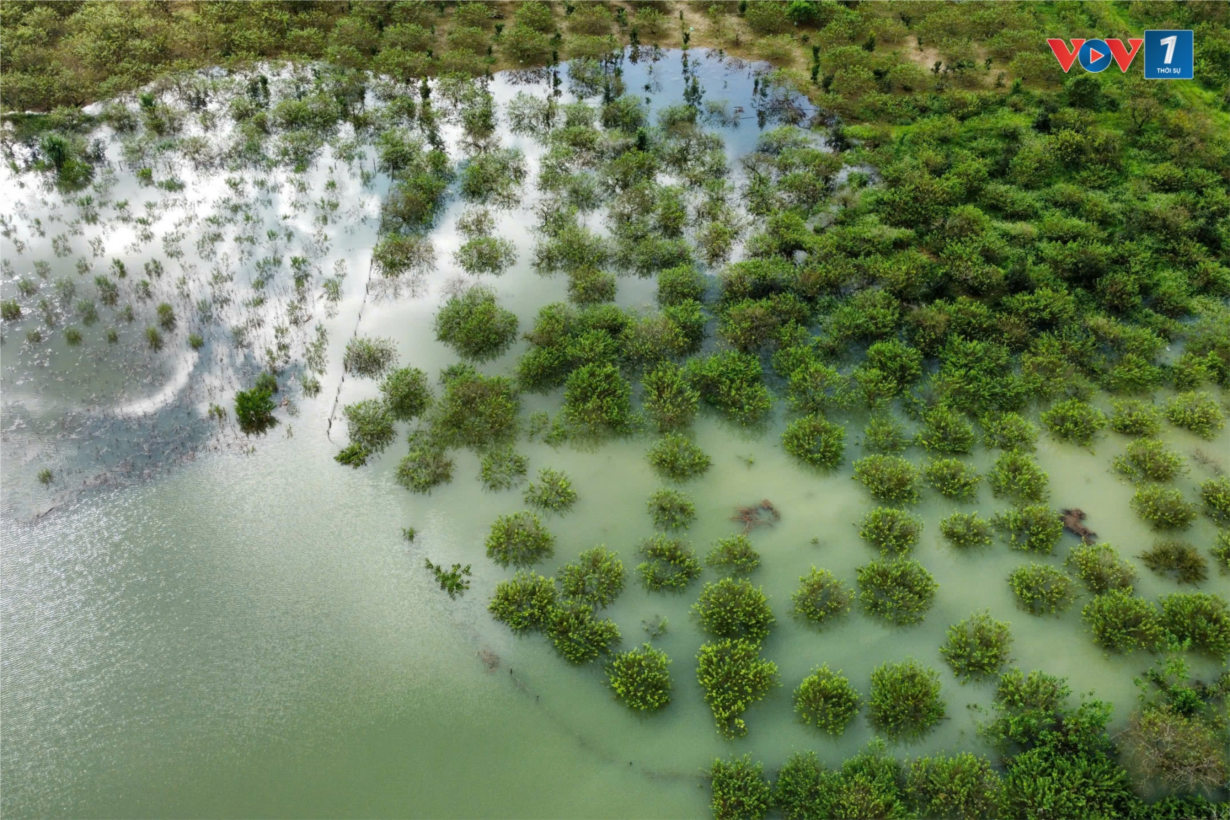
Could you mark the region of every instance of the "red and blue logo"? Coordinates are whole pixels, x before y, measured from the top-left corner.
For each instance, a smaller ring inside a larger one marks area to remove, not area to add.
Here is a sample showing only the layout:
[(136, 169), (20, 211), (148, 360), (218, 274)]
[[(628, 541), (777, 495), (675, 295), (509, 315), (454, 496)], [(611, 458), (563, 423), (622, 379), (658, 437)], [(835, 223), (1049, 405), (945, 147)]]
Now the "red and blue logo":
[(1102, 72), (1114, 62), (1122, 72), (1126, 72), (1143, 44), (1145, 39), (1130, 38), (1128, 42), (1130, 47), (1125, 47), (1120, 39), (1072, 39), (1070, 47), (1063, 39), (1051, 38), (1047, 42), (1065, 73), (1070, 70), (1074, 62), (1078, 62), (1087, 71), (1095, 73)]

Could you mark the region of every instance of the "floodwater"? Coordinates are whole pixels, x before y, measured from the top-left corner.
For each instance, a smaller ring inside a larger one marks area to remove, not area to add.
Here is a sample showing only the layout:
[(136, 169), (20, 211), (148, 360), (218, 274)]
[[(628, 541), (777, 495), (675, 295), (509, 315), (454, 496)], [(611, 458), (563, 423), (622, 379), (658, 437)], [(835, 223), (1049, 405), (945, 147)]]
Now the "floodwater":
[[(789, 616), (789, 596), (811, 566), (827, 568), (853, 586), (855, 569), (875, 556), (854, 527), (873, 502), (850, 476), (865, 418), (850, 418), (846, 467), (825, 476), (801, 468), (781, 450), (782, 406), (764, 431), (749, 433), (702, 414), (695, 439), (713, 457), (713, 469), (686, 487), (700, 514), (687, 536), (702, 554), (715, 539), (739, 531), (729, 518), (736, 506), (770, 499), (783, 517), (751, 535), (764, 560), (752, 579), (767, 591), (778, 621), (763, 650), (780, 668), (784, 685), (747, 712), (748, 736), (721, 740), (695, 678), (695, 653), (704, 639), (688, 613), (700, 585), (680, 595), (650, 594), (633, 580), (609, 613), (631, 647), (647, 639), (641, 622), (662, 615), (669, 629), (655, 641), (673, 660), (674, 701), (659, 715), (636, 715), (612, 698), (599, 665), (570, 667), (541, 636), (517, 638), (485, 612), (494, 584), (510, 575), (485, 558), (483, 542), (495, 516), (523, 509), (519, 491), (485, 493), (473, 453), (458, 452), (454, 481), (423, 497), (393, 483), (399, 444), (356, 472), (333, 463), (345, 426), (330, 426), (345, 340), (354, 332), (395, 339), (401, 362), (435, 373), (457, 358), (433, 337), (432, 316), (459, 272), (451, 262), (461, 204), (454, 201), (433, 235), (441, 265), (411, 292), (374, 299), (365, 286), (383, 179), (359, 180), (374, 165), (369, 151), (346, 163), (328, 148), (308, 171), (286, 257), (306, 247), (323, 278), (345, 262), (341, 300), (330, 310), (318, 297), (312, 312), (330, 336), (322, 393), (311, 399), (290, 388), (294, 403), (271, 434), (253, 443), (202, 421), (209, 403), (260, 366), (223, 332), (246, 314), (237, 311), (194, 357), (142, 350), (145, 319), (110, 349), (96, 324), (80, 349), (29, 350), (21, 344), (32, 317), (4, 331), (3, 535), (0, 586), (3, 813), (7, 816), (147, 816), (682, 817), (708, 814), (707, 767), (714, 757), (748, 752), (774, 769), (796, 750), (813, 749), (830, 765), (861, 750), (874, 735), (862, 714), (838, 740), (794, 722), (790, 693), (815, 665), (841, 669), (865, 696), (876, 665), (913, 656), (940, 671), (948, 718), (919, 744), (889, 744), (898, 756), (983, 748), (977, 736), (978, 707), (989, 706), (993, 683), (958, 683), (938, 654), (947, 626), (982, 609), (1012, 623), (1014, 665), (1067, 676), (1074, 692), (1092, 692), (1115, 705), (1115, 726), (1122, 726), (1136, 698), (1132, 678), (1153, 662), (1149, 654), (1107, 655), (1095, 646), (1079, 620), (1080, 603), (1060, 618), (1033, 618), (1015, 607), (1005, 576), (1026, 559), (1060, 566), (1075, 537), (1043, 560), (996, 545), (960, 554), (941, 540), (938, 521), (956, 508), (990, 513), (1005, 507), (982, 486), (977, 505), (951, 503), (928, 491), (914, 511), (926, 521), (916, 557), (940, 582), (936, 603), (919, 626), (890, 629), (858, 613), (819, 633)], [(532, 475), (549, 466), (569, 473), (580, 496), (571, 514), (546, 519), (558, 542), (546, 574), (598, 543), (618, 551), (631, 570), (636, 543), (653, 533), (645, 499), (661, 484), (645, 462), (646, 436), (583, 450), (521, 441)], [(1091, 450), (1040, 439), (1038, 458), (1051, 477), (1052, 504), (1087, 510), (1087, 524), (1139, 566), (1141, 594), (1151, 598), (1179, 589), (1134, 559), (1155, 538), (1129, 508), (1132, 487), (1109, 468), (1126, 441), (1106, 433)], [(566, 280), (533, 273), (529, 185), (524, 210), (500, 213), (497, 232), (517, 243), (518, 263), (502, 277), (485, 281), (528, 330), (539, 306), (566, 298)], [(72, 273), (73, 258), (53, 258), (49, 241), (23, 228), (35, 214), (56, 212), (61, 199), (24, 174), (25, 187), (2, 207), (28, 245), (20, 256), (6, 237), (3, 255), (28, 279), (34, 258), (53, 261), (51, 279)], [(755, 68), (692, 53), (706, 96), (751, 110)], [(655, 108), (681, 100), (681, 53), (623, 66), (630, 91), (648, 85)], [(203, 220), (225, 195), (224, 172), (179, 168), (191, 204)], [(424, 560), (473, 565), (473, 588), (451, 601), (423, 566)], [(1169, 428), (1164, 438), (1185, 455), (1201, 450), (1226, 465), (1230, 433), (1210, 443)], [(755, 116), (719, 130), (732, 158), (751, 150), (760, 131)], [(333, 178), (342, 211), (318, 238), (312, 208)], [(252, 264), (229, 239), (236, 305), (249, 298)], [(621, 277), (618, 304), (649, 306), (653, 281)], [(341, 387), (342, 404), (375, 394), (375, 382), (350, 378)], [(1190, 499), (1210, 469), (1189, 458), (1190, 472), (1176, 483)], [(272, 227), (291, 206), (277, 196), (254, 209)], [(501, 102), (519, 89), (544, 94), (546, 85), (515, 85), (501, 75), (492, 86)], [(1184, 536), (1204, 551), (1215, 531), (1203, 517)], [(541, 147), (505, 133), (504, 142), (525, 150), (533, 180)], [(526, 397), (525, 412), (558, 408), (557, 395)], [(95, 274), (130, 240), (114, 232)], [(510, 372), (524, 342), (483, 371)], [(44, 489), (34, 477), (44, 464), (55, 465), (58, 480)], [(119, 166), (117, 184), (137, 198), (131, 167)], [(170, 263), (158, 287), (174, 289), (180, 266)], [(142, 437), (161, 429), (162, 443), (143, 456)], [(193, 248), (203, 227), (185, 227), (184, 247)], [(121, 452), (117, 462), (98, 452), (102, 438)], [(214, 265), (187, 254), (204, 280)], [(1199, 589), (1225, 591), (1215, 571)], [(95, 227), (71, 240), (78, 257)], [(4, 299), (15, 294), (15, 278), (5, 271)], [(1194, 669), (1207, 676), (1217, 666), (1193, 658)], [(993, 456), (982, 450), (972, 460), (985, 470)], [(136, 249), (128, 268), (153, 252)], [(289, 174), (272, 175), (285, 191)]]

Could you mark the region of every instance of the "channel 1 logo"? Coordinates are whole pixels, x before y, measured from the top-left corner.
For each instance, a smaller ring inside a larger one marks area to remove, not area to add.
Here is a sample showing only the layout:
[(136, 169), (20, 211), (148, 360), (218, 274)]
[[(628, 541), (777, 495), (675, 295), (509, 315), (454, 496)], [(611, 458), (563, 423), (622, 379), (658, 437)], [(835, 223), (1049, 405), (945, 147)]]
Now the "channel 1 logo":
[(1146, 30), (1144, 38), (1130, 38), (1126, 47), (1120, 39), (1072, 39), (1069, 44), (1062, 39), (1050, 38), (1047, 42), (1064, 72), (1068, 73), (1074, 63), (1079, 62), (1083, 69), (1092, 73), (1101, 73), (1114, 62), (1122, 72), (1126, 72), (1143, 45), (1144, 49), (1144, 75), (1146, 79), (1194, 79), (1194, 39), (1192, 30)]

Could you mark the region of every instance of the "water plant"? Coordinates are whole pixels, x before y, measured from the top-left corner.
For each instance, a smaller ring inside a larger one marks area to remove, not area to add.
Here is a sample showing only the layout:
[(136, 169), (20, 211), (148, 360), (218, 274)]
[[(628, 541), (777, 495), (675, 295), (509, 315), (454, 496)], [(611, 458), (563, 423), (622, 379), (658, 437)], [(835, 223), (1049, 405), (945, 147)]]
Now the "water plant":
[(735, 350), (729, 350), (703, 358), (690, 359), (685, 368), (690, 384), (702, 400), (737, 423), (743, 425), (753, 425), (762, 421), (771, 409), (772, 398), (763, 380), (763, 371), (758, 357)]
[(872, 415), (864, 429), (864, 434), (863, 447), (872, 453), (897, 454), (906, 450), (910, 443), (910, 439), (903, 424), (890, 414), (881, 412)]
[(1209, 479), (1201, 483), (1199, 493), (1204, 506), (1204, 513), (1220, 526), (1230, 524), (1230, 477), (1221, 476)]
[(670, 661), (666, 653), (647, 644), (616, 654), (607, 666), (608, 683), (617, 697), (632, 709), (649, 712), (656, 711), (666, 706), (671, 700), (671, 682), (668, 669)]
[(497, 376), (488, 377), (478, 373), (467, 365), (460, 365), (443, 372), (444, 393), (432, 406), (429, 416), (430, 430), (442, 445), (482, 449), (508, 441), (516, 435), (519, 425), (520, 399), (512, 380)]
[(588, 435), (599, 436), (627, 429), (631, 419), (631, 386), (616, 366), (609, 364), (588, 364), (574, 370), (568, 375), (565, 387), (565, 398), (562, 412), (569, 423)]
[(480, 480), (485, 488), (492, 491), (508, 490), (525, 479), (528, 468), (528, 457), (515, 451), (512, 445), (502, 445), (485, 452), (480, 462)]
[(1120, 434), (1131, 436), (1155, 436), (1161, 431), (1162, 413), (1156, 406), (1136, 399), (1112, 402), (1112, 414), (1109, 420), (1110, 428)]
[(1067, 575), (1049, 566), (1043, 564), (1031, 563), (1018, 567), (1011, 572), (1008, 578), (1009, 585), (1021, 606), (1030, 613), (1035, 615), (1063, 613), (1074, 603), (1076, 595), (1073, 583)]
[(835, 736), (842, 735), (850, 721), (857, 715), (861, 702), (860, 696), (841, 671), (831, 672), (826, 664), (813, 670), (799, 685), (794, 693), (794, 709), (799, 718), (808, 725)]
[(577, 495), (567, 474), (550, 468), (544, 468), (539, 471), (538, 481), (529, 485), (524, 492), (523, 496), (526, 503), (546, 512), (561, 514), (569, 511), (577, 500)]
[(53, 480), (53, 473), (51, 469), (47, 468), (41, 468), (37, 476), (39, 483), (45, 486), (49, 486)]
[(902, 558), (887, 561), (874, 561), (857, 569), (857, 583), (860, 590), (860, 603), (867, 613), (895, 625), (912, 625), (920, 622), (933, 603), (938, 584), (922, 565), (915, 561)]
[(398, 484), (413, 492), (428, 493), (437, 486), (451, 481), (454, 467), (454, 462), (440, 442), (423, 431), (416, 431), (409, 436), (409, 449), (407, 455), (400, 460), (395, 475)]
[(1162, 619), (1166, 630), (1174, 642), (1218, 659), (1224, 664), (1230, 657), (1230, 608), (1224, 598), (1210, 593), (1175, 593), (1161, 597)]
[(917, 469), (908, 461), (901, 457), (879, 454), (874, 454), (855, 461), (853, 478), (863, 484), (876, 500), (890, 504), (915, 503), (919, 500), (919, 477)]
[(765, 640), (775, 620), (762, 589), (743, 579), (724, 578), (718, 581), (705, 584), (693, 609), (704, 631), (718, 638), (739, 638), (757, 642)]
[(642, 382), (644, 407), (646, 413), (659, 431), (664, 432), (681, 429), (690, 425), (696, 414), (700, 397), (699, 392), (691, 385), (683, 368), (668, 362), (662, 362), (644, 375)]
[(772, 803), (772, 790), (760, 763), (753, 764), (749, 754), (726, 761), (715, 759), (709, 771), (712, 794), (711, 806), (715, 820), (762, 820), (767, 814)]
[(1092, 593), (1096, 595), (1113, 590), (1120, 590), (1131, 592), (1137, 579), (1137, 573), (1130, 563), (1121, 558), (1113, 546), (1104, 544), (1082, 544), (1071, 551), (1066, 561), (1068, 567), (1086, 587)]
[(1219, 567), (1220, 573), (1225, 574), (1230, 573), (1230, 530), (1222, 529), (1217, 534), (1215, 545), (1209, 549)]
[(977, 513), (970, 513), (954, 512), (940, 521), (940, 530), (942, 535), (957, 548), (965, 549), (976, 546), (986, 546), (992, 543), (991, 533), (992, 529), (991, 522), (981, 518)]
[(923, 528), (922, 520), (902, 510), (879, 507), (870, 511), (862, 520), (859, 532), (861, 538), (880, 550), (881, 554), (888, 556), (900, 556), (910, 553), (917, 543)]
[(695, 504), (684, 494), (677, 490), (666, 488), (657, 489), (650, 497), (647, 506), (656, 528), (667, 530), (687, 529), (696, 518)]
[(971, 452), (976, 441), (975, 428), (959, 413), (946, 405), (938, 405), (925, 413), (923, 417), (923, 428), (917, 436), (918, 443), (929, 451), (947, 455), (966, 454)]
[(1049, 479), (1047, 475), (1039, 466), (1033, 457), (1020, 451), (1014, 450), (1003, 453), (997, 460), (987, 478), (995, 497), (1005, 497), (1018, 503), (1039, 502), (1045, 500), (1049, 493), (1048, 485)]
[(1193, 504), (1185, 500), (1181, 491), (1177, 489), (1168, 489), (1151, 484), (1138, 489), (1131, 500), (1131, 507), (1156, 530), (1183, 530), (1188, 528), (1198, 515), (1198, 508)]
[(450, 598), (454, 598), (470, 588), (471, 564), (463, 566), (459, 563), (455, 563), (451, 568), (447, 569), (440, 565), (436, 565), (429, 559), (425, 559), (425, 567), (432, 572), (441, 589), (447, 593)]
[(371, 453), (380, 453), (395, 439), (394, 419), (386, 404), (382, 400), (367, 399), (344, 407), (343, 414), (347, 422), (348, 435), (352, 444), (356, 444)]
[(1165, 636), (1161, 616), (1153, 603), (1132, 594), (1131, 590), (1114, 589), (1095, 596), (1082, 610), (1082, 618), (1092, 633), (1096, 643), (1106, 649), (1118, 652), (1128, 652), (1138, 649), (1150, 650), (1162, 642)]
[(1054, 437), (1062, 441), (1069, 441), (1087, 446), (1091, 444), (1096, 434), (1106, 426), (1107, 422), (1105, 414), (1083, 400), (1073, 398), (1055, 404), (1041, 416), (1042, 423)]
[(363, 377), (373, 378), (381, 376), (393, 366), (396, 360), (396, 349), (392, 339), (360, 337), (356, 336), (347, 343), (343, 359), (344, 371)]
[(237, 392), (235, 397), (234, 408), (236, 419), (241, 429), (245, 434), (262, 433), (277, 422), (272, 415), (276, 406), (269, 390), (254, 388), (250, 390)]
[(845, 428), (816, 415), (810, 415), (791, 422), (782, 435), (783, 446), (787, 453), (813, 467), (830, 470), (839, 466), (844, 458)]
[(1163, 575), (1171, 573), (1179, 583), (1197, 583), (1207, 578), (1207, 561), (1192, 545), (1173, 539), (1165, 539), (1154, 543), (1152, 547), (1138, 556), (1144, 565), (1154, 572)]
[(966, 752), (950, 756), (927, 756), (910, 761), (906, 778), (906, 789), (921, 816), (928, 817), (961, 818), (969, 820), (1002, 816), (1003, 787), (1000, 777), (988, 759)]
[(380, 385), (380, 390), (388, 410), (397, 421), (410, 421), (423, 415), (431, 403), (433, 397), (425, 372), (416, 368), (406, 367), (390, 371)]
[(940, 682), (938, 673), (910, 658), (899, 663), (883, 663), (871, 673), (871, 688), (867, 706), (869, 720), (874, 727), (883, 732), (892, 740), (916, 739), (924, 735), (946, 716), (946, 707), (940, 696)]
[(954, 458), (928, 460), (924, 466), (922, 475), (926, 483), (945, 497), (960, 501), (973, 501), (976, 495), (980, 477), (975, 468)]
[(1159, 440), (1152, 438), (1138, 438), (1128, 444), (1124, 454), (1116, 457), (1113, 463), (1115, 470), (1134, 480), (1169, 481), (1184, 471), (1183, 460), (1179, 454), (1168, 448)]
[(992, 619), (988, 612), (974, 613), (969, 618), (949, 627), (945, 644), (940, 649), (940, 653), (956, 675), (962, 678), (962, 682), (972, 677), (997, 675), (1008, 660), (1008, 653), (1012, 640), (1008, 623)]
[(647, 459), (656, 472), (665, 477), (678, 481), (685, 481), (705, 473), (711, 465), (711, 459), (702, 449), (685, 437), (677, 433), (666, 433), (647, 451)]
[(681, 591), (701, 575), (702, 567), (690, 546), (682, 540), (659, 534), (642, 542), (638, 550), (646, 560), (637, 567), (637, 571), (646, 587), (651, 591)]
[(1061, 516), (1054, 510), (1043, 504), (1033, 504), (1013, 508), (995, 514), (992, 519), (993, 526), (1004, 535), (1012, 548), (1042, 554), (1051, 554), (1059, 543), (1063, 533), (1063, 524)]
[(581, 602), (564, 601), (548, 616), (545, 628), (557, 651), (569, 662), (576, 664), (589, 662), (604, 654), (608, 654), (620, 640), (620, 633), (615, 623), (608, 619), (597, 619), (592, 608)]
[(808, 574), (800, 577), (800, 586), (792, 595), (792, 610), (796, 616), (805, 620), (814, 626), (823, 626), (849, 612), (853, 598), (852, 592), (829, 571), (812, 567)]
[(717, 540), (706, 557), (706, 564), (719, 570), (734, 574), (751, 574), (760, 564), (760, 556), (744, 533)]
[(493, 617), (517, 632), (541, 629), (547, 625), (556, 608), (556, 588), (553, 580), (528, 571), (518, 571), (512, 579), (498, 582), (488, 609)]
[(1165, 410), (1166, 417), (1173, 425), (1188, 430), (1201, 437), (1211, 440), (1224, 425), (1224, 416), (1216, 400), (1208, 393), (1189, 391), (1175, 396), (1168, 401)]
[(625, 582), (625, 569), (617, 554), (600, 545), (580, 553), (576, 561), (567, 563), (559, 570), (558, 580), (563, 599), (582, 603), (594, 609), (600, 609), (610, 605), (622, 592)]
[(518, 322), (515, 314), (499, 306), (494, 293), (486, 288), (472, 287), (461, 294), (450, 298), (435, 316), (436, 339), (451, 347), (463, 358), (477, 362), (484, 362), (500, 357), (511, 347), (517, 336)]
[(1037, 427), (1018, 413), (1012, 411), (985, 415), (980, 421), (983, 431), (983, 443), (989, 448), (1008, 451), (1012, 450), (1031, 451), (1035, 449), (1038, 433)]
[(553, 556), (555, 538), (542, 524), (537, 515), (528, 511), (498, 516), (486, 541), (487, 556), (503, 567), (511, 566), (526, 567)]
[(751, 641), (729, 638), (702, 645), (697, 656), (697, 680), (705, 692), (705, 700), (712, 710), (718, 730), (725, 738), (745, 736), (747, 728), (742, 716), (746, 709), (766, 696), (772, 688), (781, 685), (777, 665), (759, 657), (759, 644)]

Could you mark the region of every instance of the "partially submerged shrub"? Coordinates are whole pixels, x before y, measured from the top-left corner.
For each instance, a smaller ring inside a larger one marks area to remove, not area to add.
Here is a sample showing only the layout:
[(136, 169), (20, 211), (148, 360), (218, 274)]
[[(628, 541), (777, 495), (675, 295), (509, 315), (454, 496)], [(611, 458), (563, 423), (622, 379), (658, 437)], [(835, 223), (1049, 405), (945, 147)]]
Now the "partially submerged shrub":
[(1113, 411), (1109, 421), (1110, 428), (1120, 434), (1132, 436), (1153, 436), (1161, 432), (1162, 413), (1156, 406), (1134, 399), (1123, 401), (1112, 402)]
[(350, 441), (373, 453), (382, 452), (395, 439), (394, 419), (386, 404), (381, 400), (368, 399), (344, 407), (343, 412), (346, 419)]
[(1201, 437), (1211, 440), (1224, 425), (1224, 416), (1216, 400), (1207, 393), (1185, 392), (1174, 397), (1167, 403), (1165, 412), (1168, 419), (1174, 425), (1190, 431)]
[(515, 314), (499, 306), (494, 293), (484, 288), (474, 287), (457, 296), (451, 297), (439, 311), (435, 320), (436, 339), (453, 348), (461, 357), (478, 362), (488, 361), (504, 354), (516, 339), (518, 324)]
[(975, 468), (954, 458), (946, 458), (927, 461), (923, 470), (924, 479), (928, 485), (947, 498), (960, 501), (973, 501), (976, 495), (980, 477)]
[(945, 717), (946, 709), (940, 694), (939, 674), (910, 658), (900, 663), (884, 663), (872, 672), (870, 697), (868, 701), (868, 716), (872, 725), (893, 740), (920, 738)]
[(842, 426), (815, 415), (810, 415), (790, 423), (782, 435), (783, 446), (787, 453), (814, 467), (831, 470), (839, 466), (844, 459), (845, 431)]
[(686, 371), (690, 381), (702, 400), (739, 424), (751, 425), (762, 421), (771, 408), (772, 398), (763, 380), (763, 372), (759, 358), (752, 354), (730, 350), (701, 359), (688, 360)]
[(381, 376), (396, 363), (396, 349), (392, 339), (355, 337), (348, 342), (344, 354), (343, 363), (345, 371), (363, 377), (373, 378)]
[(986, 611), (974, 615), (948, 628), (946, 643), (941, 647), (940, 652), (955, 674), (965, 680), (971, 677), (997, 675), (1008, 659), (1008, 653), (1012, 640), (1008, 623), (995, 620)]
[(1151, 438), (1140, 438), (1129, 443), (1124, 454), (1116, 457), (1113, 463), (1116, 470), (1134, 480), (1168, 481), (1183, 472), (1183, 459), (1179, 454), (1168, 448), (1159, 440)]
[(1230, 530), (1223, 529), (1218, 532), (1215, 545), (1210, 549), (1210, 553), (1214, 556), (1216, 563), (1219, 565), (1220, 573), (1225, 574), (1230, 573)]
[(567, 474), (550, 468), (543, 468), (539, 473), (538, 482), (532, 483), (526, 488), (523, 496), (526, 503), (546, 512), (561, 514), (571, 509), (578, 496)]
[(528, 512), (519, 512), (498, 517), (486, 541), (487, 556), (502, 566), (525, 567), (554, 556), (554, 536), (544, 528), (538, 516)]
[(1041, 564), (1027, 564), (1019, 567), (1010, 574), (1008, 580), (1011, 588), (1021, 606), (1027, 611), (1034, 615), (1063, 613), (1075, 602), (1075, 591), (1073, 583), (1067, 575), (1051, 567)]
[(1095, 642), (1104, 648), (1119, 652), (1130, 652), (1137, 648), (1149, 650), (1159, 645), (1164, 639), (1162, 620), (1154, 604), (1125, 590), (1115, 589), (1096, 596), (1082, 609), (1082, 618), (1093, 634)]
[(670, 661), (666, 653), (646, 644), (640, 647), (614, 655), (607, 669), (609, 683), (616, 696), (633, 709), (641, 711), (655, 711), (667, 705), (671, 697), (671, 683), (668, 668)]
[(1151, 570), (1160, 574), (1173, 573), (1175, 579), (1180, 583), (1197, 583), (1207, 578), (1207, 561), (1192, 545), (1173, 539), (1168, 539), (1155, 542), (1150, 549), (1138, 555), (1142, 562)]
[(623, 589), (625, 581), (625, 570), (618, 556), (602, 546), (581, 552), (576, 561), (564, 565), (559, 571), (559, 584), (564, 599), (581, 603), (594, 609), (603, 608), (613, 603)]
[(793, 611), (795, 615), (806, 620), (816, 626), (821, 626), (849, 612), (853, 598), (852, 592), (829, 571), (813, 567), (807, 576), (800, 576), (800, 586), (792, 595)]
[(572, 371), (566, 380), (563, 413), (570, 424), (590, 435), (601, 435), (626, 429), (630, 423), (631, 413), (631, 386), (614, 364), (589, 364)]
[(395, 475), (396, 482), (410, 491), (429, 494), (434, 487), (451, 481), (454, 464), (442, 444), (433, 438), (420, 431), (411, 435), (409, 452), (400, 462)]
[(690, 425), (697, 411), (700, 393), (691, 386), (683, 368), (667, 362), (663, 362), (644, 375), (642, 382), (645, 411), (660, 432), (680, 429)]
[(1105, 416), (1101, 411), (1082, 400), (1074, 398), (1056, 404), (1050, 409), (1042, 414), (1041, 420), (1054, 437), (1063, 441), (1070, 441), (1083, 445), (1091, 444), (1095, 435), (1108, 424)]
[(760, 565), (760, 555), (754, 548), (746, 535), (739, 534), (731, 537), (719, 539), (710, 550), (706, 558), (706, 563), (711, 567), (734, 574), (750, 574)]
[(860, 697), (847, 678), (839, 672), (830, 671), (827, 664), (816, 669), (800, 683), (794, 694), (794, 711), (804, 723), (834, 736), (842, 735), (850, 721), (856, 716), (860, 707)]
[(991, 522), (1006, 538), (1012, 548), (1042, 554), (1051, 554), (1060, 541), (1063, 533), (1063, 521), (1059, 514), (1044, 504), (1035, 504), (1014, 508), (995, 514)]
[(879, 549), (882, 554), (888, 556), (897, 556), (909, 554), (917, 543), (923, 528), (922, 520), (901, 510), (879, 507), (869, 512), (862, 520), (859, 532), (861, 538)]
[(863, 484), (876, 500), (891, 504), (908, 503), (916, 503), (919, 499), (919, 477), (916, 468), (908, 461), (898, 456), (874, 454), (855, 461), (853, 478)]
[(1131, 592), (1137, 579), (1137, 573), (1130, 563), (1121, 558), (1112, 545), (1104, 544), (1084, 544), (1073, 549), (1067, 559), (1067, 565), (1090, 592), (1096, 595), (1112, 590), (1120, 590)]
[(650, 465), (660, 474), (665, 477), (679, 481), (684, 481), (701, 475), (707, 471), (711, 464), (711, 459), (702, 449), (683, 436), (676, 433), (666, 433), (650, 449), (647, 454)]
[(1205, 653), (1225, 663), (1230, 657), (1230, 607), (1222, 597), (1206, 593), (1174, 593), (1161, 598), (1162, 616), (1166, 630), (1175, 641), (1196, 651)]
[(867, 450), (874, 453), (897, 454), (906, 450), (910, 442), (903, 424), (890, 414), (886, 413), (877, 413), (872, 416), (864, 430), (863, 446)]
[(1187, 529), (1199, 514), (1196, 506), (1184, 499), (1181, 491), (1174, 489), (1166, 489), (1156, 485), (1148, 485), (1137, 490), (1131, 501), (1132, 508), (1156, 530), (1180, 530)]
[(509, 444), (491, 450), (484, 454), (480, 463), (480, 479), (486, 489), (496, 491), (510, 489), (525, 478), (528, 468), (528, 458), (518, 452)]
[(653, 492), (648, 502), (648, 508), (656, 528), (667, 530), (687, 529), (696, 517), (695, 505), (686, 495), (676, 490), (665, 488)]
[(1223, 476), (1205, 480), (1200, 486), (1199, 493), (1204, 506), (1204, 513), (1220, 525), (1230, 524), (1230, 478)]
[(569, 662), (576, 664), (592, 661), (600, 655), (609, 653), (620, 640), (620, 633), (615, 623), (608, 619), (597, 619), (592, 608), (580, 602), (564, 602), (551, 613), (546, 624), (546, 632), (558, 652)]
[(1000, 456), (988, 476), (988, 481), (995, 497), (1005, 497), (1018, 503), (1039, 502), (1045, 500), (1049, 493), (1047, 475), (1032, 457), (1019, 451), (1009, 451)]
[(518, 632), (545, 628), (556, 608), (556, 591), (553, 579), (544, 577), (532, 572), (518, 571), (512, 579), (499, 582), (488, 608), (493, 617)]
[(712, 710), (718, 730), (724, 737), (731, 738), (745, 735), (747, 730), (742, 714), (754, 703), (764, 698), (772, 688), (780, 684), (777, 664), (759, 657), (759, 644), (739, 639), (724, 639), (702, 645), (698, 655), (697, 679), (705, 693), (705, 700)]
[(988, 760), (967, 752), (949, 756), (922, 757), (910, 763), (906, 781), (906, 789), (918, 806), (920, 816), (936, 818), (959, 818), (971, 820), (1004, 816), (1001, 806), (1003, 788), (999, 776)]
[(1034, 451), (1038, 434), (1036, 426), (1017, 413), (1005, 412), (982, 417), (980, 423), (984, 430), (983, 441), (988, 448), (1006, 450)]
[(772, 790), (763, 772), (763, 764), (753, 763), (749, 754), (726, 761), (715, 759), (710, 770), (712, 797), (711, 804), (715, 820), (762, 820), (767, 814), (772, 802)]
[(443, 396), (435, 403), (429, 416), (432, 433), (444, 445), (461, 447), (484, 448), (508, 441), (516, 435), (519, 425), (520, 399), (513, 383), (505, 377), (490, 377), (481, 375), (465, 364), (446, 370), (442, 377), (445, 386)]
[(718, 581), (705, 584), (697, 602), (693, 608), (704, 631), (718, 638), (742, 638), (750, 641), (761, 642), (766, 637), (775, 620), (762, 589), (743, 579), (724, 578)]
[(702, 567), (691, 548), (684, 541), (659, 534), (643, 542), (638, 551), (647, 559), (637, 567), (637, 571), (646, 587), (651, 591), (680, 591), (701, 575)]
[(923, 418), (923, 429), (918, 435), (918, 441), (927, 451), (950, 455), (971, 453), (976, 440), (974, 428), (961, 414), (949, 407), (942, 405), (938, 405), (927, 412)]
[(234, 405), (236, 419), (242, 432), (249, 435), (256, 433), (262, 433), (277, 422), (272, 415), (276, 406), (269, 390), (254, 388), (250, 390), (237, 392)]
[(986, 546), (992, 543), (991, 533), (992, 529), (991, 522), (981, 518), (977, 513), (969, 513), (955, 512), (940, 521), (940, 532), (953, 546), (964, 549), (976, 546)]
[(909, 625), (921, 622), (926, 612), (932, 605), (938, 585), (930, 574), (916, 561), (899, 558), (891, 561), (875, 561), (857, 569), (857, 581), (860, 591), (860, 602), (867, 613), (896, 625)]

